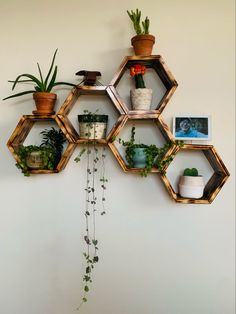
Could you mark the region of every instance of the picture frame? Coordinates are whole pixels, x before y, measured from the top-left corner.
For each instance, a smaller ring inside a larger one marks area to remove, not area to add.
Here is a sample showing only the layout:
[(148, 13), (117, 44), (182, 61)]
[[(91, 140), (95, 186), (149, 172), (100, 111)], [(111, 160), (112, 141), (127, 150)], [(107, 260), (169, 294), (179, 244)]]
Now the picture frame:
[(188, 140), (207, 141), (211, 140), (211, 117), (207, 115), (192, 115), (188, 114), (190, 115), (174, 116), (173, 119), (173, 134), (175, 139), (182, 140)]

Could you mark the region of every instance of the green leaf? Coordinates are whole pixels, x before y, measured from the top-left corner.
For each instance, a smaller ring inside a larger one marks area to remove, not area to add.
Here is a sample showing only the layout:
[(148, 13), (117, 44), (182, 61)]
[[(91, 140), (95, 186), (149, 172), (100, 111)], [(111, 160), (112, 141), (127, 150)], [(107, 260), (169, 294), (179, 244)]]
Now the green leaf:
[(84, 287), (84, 291), (87, 292), (89, 291), (89, 287), (87, 285)]
[(97, 240), (92, 240), (92, 242), (95, 246), (99, 243), (98, 242)]
[(99, 261), (99, 260), (98, 256), (94, 256), (93, 261), (95, 263)]
[(45, 85), (45, 87), (47, 92), (50, 92), (54, 86), (57, 74), (57, 66), (56, 66), (51, 79), (50, 83), (47, 85), (49, 86)]
[(51, 74), (54, 64), (55, 59), (58, 49), (56, 49), (54, 53), (51, 65), (45, 80), (44, 85), (47, 86), (49, 78)]
[(20, 96), (27, 94), (33, 93), (36, 91), (34, 90), (28, 90), (30, 91), (26, 91), (12, 95), (7, 97), (2, 100), (5, 100), (11, 98), (17, 97)]
[(38, 85), (42, 90), (43, 91), (44, 91), (43, 88), (43, 86), (39, 80), (34, 76), (30, 74), (24, 73), (26, 74), (22, 74), (17, 77), (12, 87), (12, 89), (13, 91), (16, 85), (19, 81), (21, 77), (26, 77), (30, 79)]
[(42, 85), (43, 83), (44, 85), (43, 78), (41, 70), (39, 63), (37, 63), (38, 68), (40, 76), (41, 81)]

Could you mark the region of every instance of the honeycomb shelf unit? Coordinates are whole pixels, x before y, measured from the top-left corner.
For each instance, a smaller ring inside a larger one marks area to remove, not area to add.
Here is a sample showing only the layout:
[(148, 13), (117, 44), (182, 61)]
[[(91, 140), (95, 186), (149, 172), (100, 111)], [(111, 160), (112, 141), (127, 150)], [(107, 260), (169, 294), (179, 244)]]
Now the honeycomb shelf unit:
[[(45, 121), (49, 123), (56, 123), (59, 128), (64, 134), (67, 140), (67, 145), (60, 161), (56, 169), (52, 171), (48, 170), (31, 170), (30, 173), (56, 173), (64, 169), (76, 147), (94, 141), (99, 145), (104, 145), (108, 146), (120, 166), (124, 172), (138, 173), (142, 170), (135, 168), (129, 168), (125, 160), (120, 153), (114, 142), (128, 122), (139, 121), (150, 122), (154, 124), (166, 142), (172, 142), (164, 158), (173, 155), (175, 157), (180, 151), (184, 152), (191, 151), (201, 151), (204, 155), (207, 163), (208, 161), (213, 171), (213, 174), (205, 185), (204, 194), (201, 199), (182, 198), (174, 189), (167, 175), (163, 175), (155, 168), (150, 171), (159, 175), (167, 191), (172, 199), (178, 203), (189, 204), (210, 204), (215, 198), (230, 175), (222, 160), (212, 145), (205, 145), (185, 144), (181, 147), (175, 143), (173, 135), (171, 131), (161, 115), (173, 95), (178, 85), (177, 82), (160, 55), (147, 56), (149, 57), (137, 56), (126, 56), (122, 62), (110, 83), (106, 86), (78, 86), (72, 89), (56, 114), (49, 116), (23, 115), (13, 133), (8, 141), (7, 145), (11, 153), (17, 162), (19, 161), (16, 151), (19, 146), (23, 145), (25, 140), (35, 123)], [(85, 95), (92, 96), (96, 99), (97, 96), (102, 96), (106, 98), (117, 114), (117, 118), (115, 122), (104, 139), (88, 140), (80, 138), (79, 134), (70, 119), (69, 114), (77, 101), (80, 106), (80, 97)], [(127, 102), (119, 90), (119, 84), (127, 74), (132, 65), (139, 64), (146, 66), (147, 71), (152, 71), (157, 79), (163, 86), (163, 95), (161, 95), (159, 100), (154, 102), (152, 109), (143, 111), (132, 110)], [(168, 174), (168, 164), (165, 169)]]

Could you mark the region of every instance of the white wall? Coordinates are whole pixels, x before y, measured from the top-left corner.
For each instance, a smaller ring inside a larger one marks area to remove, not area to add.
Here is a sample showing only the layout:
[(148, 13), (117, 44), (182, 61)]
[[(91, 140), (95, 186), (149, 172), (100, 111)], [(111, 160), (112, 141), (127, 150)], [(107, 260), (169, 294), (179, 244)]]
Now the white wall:
[[(37, 60), (46, 69), (55, 47), (59, 49), (57, 60), (60, 80), (76, 81), (74, 73), (81, 69), (99, 70), (103, 73), (102, 82), (108, 84), (125, 56), (131, 54), (130, 41), (133, 31), (125, 10), (139, 8), (151, 19), (151, 31), (156, 37), (155, 54), (161, 54), (180, 85), (163, 114), (169, 124), (172, 116), (180, 113), (207, 114), (212, 115), (213, 144), (231, 173), (231, 177), (211, 205), (187, 205), (177, 204), (172, 201), (156, 174), (144, 179), (136, 175), (124, 174), (110, 152), (107, 161), (109, 180), (107, 198), (108, 214), (98, 220), (98, 236), (100, 243), (100, 261), (97, 266), (89, 302), (81, 309), (81, 313), (126, 314), (234, 314), (234, 178), (235, 150), (234, 71), (235, 67), (234, 24), (234, 0), (207, 0), (125, 1), (54, 1), (9, 0), (0, 2), (0, 55), (1, 99), (10, 94), (10, 84), (6, 81), (23, 72), (35, 73)], [(1, 193), (0, 222), (0, 314), (74, 314), (82, 293), (82, 276), (84, 269), (83, 250), (84, 218), (83, 214), (84, 196), (84, 164), (78, 165), (73, 162), (77, 149), (64, 171), (55, 175), (42, 175), (25, 178), (14, 165), (14, 160), (5, 145), (22, 114), (31, 114), (34, 105), (28, 96), (22, 99), (0, 102), (0, 189)], [(59, 90), (58, 109), (68, 93), (68, 90)]]

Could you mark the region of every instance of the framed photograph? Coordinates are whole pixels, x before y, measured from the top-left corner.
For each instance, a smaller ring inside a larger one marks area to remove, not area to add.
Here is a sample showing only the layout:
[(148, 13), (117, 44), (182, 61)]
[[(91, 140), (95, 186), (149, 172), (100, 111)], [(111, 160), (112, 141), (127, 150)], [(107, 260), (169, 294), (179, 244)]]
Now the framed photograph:
[(211, 139), (211, 120), (210, 116), (197, 116), (187, 115), (185, 116), (177, 116), (173, 117), (173, 134), (175, 138), (175, 139), (184, 140), (207, 140), (207, 141)]

